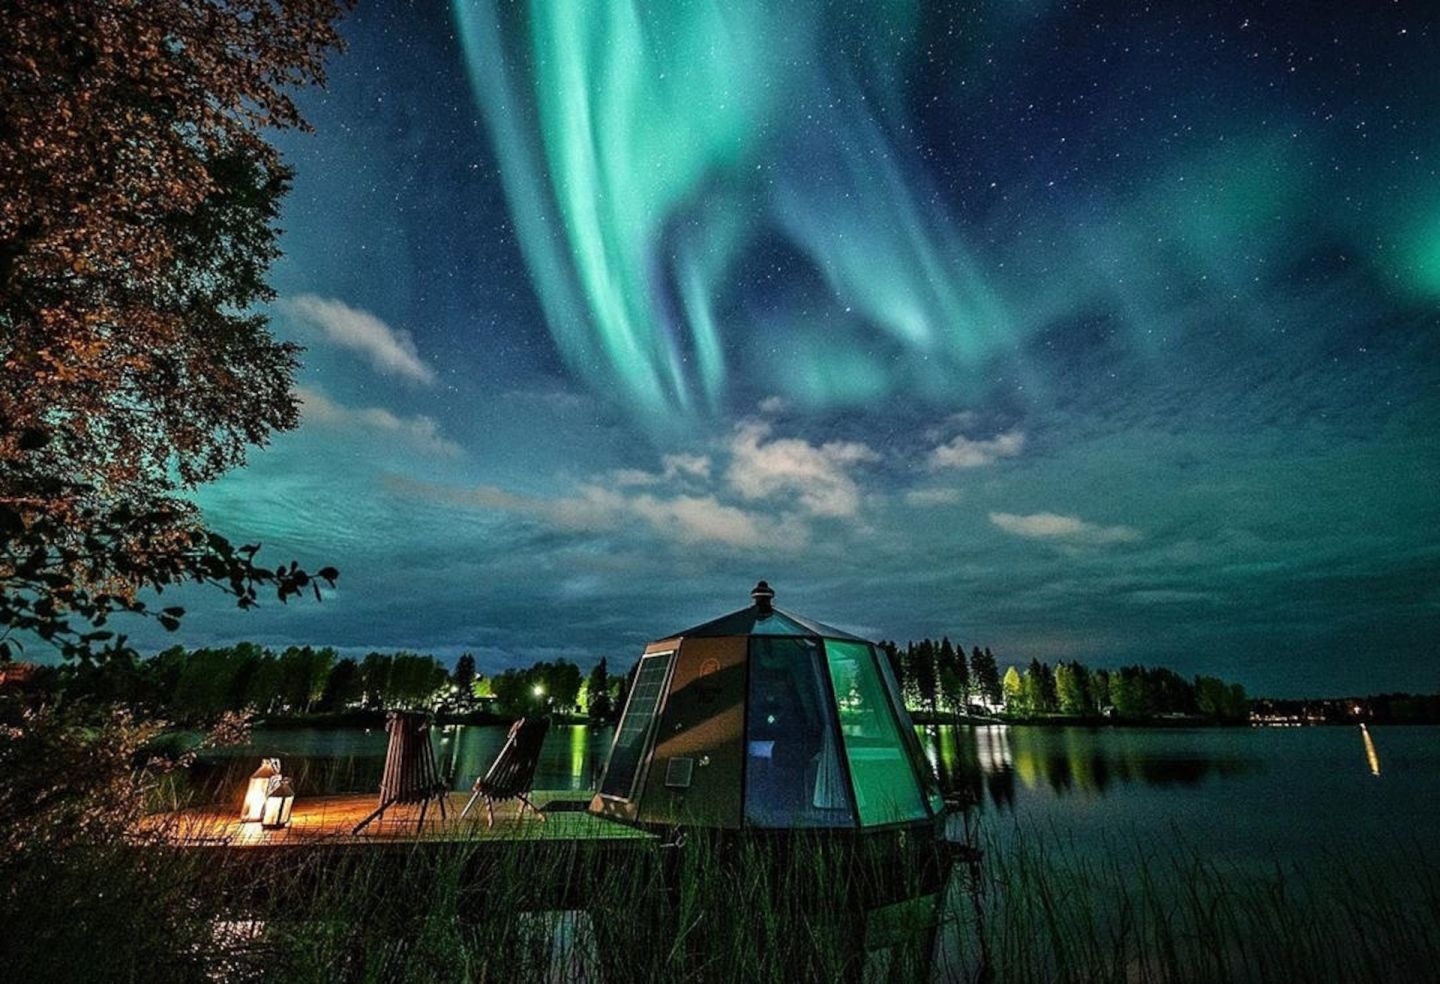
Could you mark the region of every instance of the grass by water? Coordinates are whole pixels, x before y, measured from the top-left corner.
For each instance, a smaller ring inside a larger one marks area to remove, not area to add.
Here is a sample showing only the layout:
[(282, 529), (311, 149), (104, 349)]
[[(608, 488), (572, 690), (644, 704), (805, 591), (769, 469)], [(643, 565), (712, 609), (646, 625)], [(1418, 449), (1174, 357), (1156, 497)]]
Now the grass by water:
[(983, 839), (983, 862), (937, 869), (854, 852), (850, 843), (804, 834), (785, 840), (690, 837), (682, 847), (655, 846), (619, 859), (578, 856), (576, 844), (549, 850), (482, 851), (463, 843), (436, 850), (336, 857), (320, 851), (258, 857), (120, 843), (77, 846), (7, 867), (0, 958), (7, 979), (31, 981), (781, 981), (1267, 981), (1403, 981), (1432, 979), (1440, 960), (1440, 868), (1419, 852), (1402, 871), (1340, 856), (1322, 869), (1227, 869), (1179, 839), (1161, 846), (1117, 843), (1102, 859), (1073, 850), (1055, 831)]

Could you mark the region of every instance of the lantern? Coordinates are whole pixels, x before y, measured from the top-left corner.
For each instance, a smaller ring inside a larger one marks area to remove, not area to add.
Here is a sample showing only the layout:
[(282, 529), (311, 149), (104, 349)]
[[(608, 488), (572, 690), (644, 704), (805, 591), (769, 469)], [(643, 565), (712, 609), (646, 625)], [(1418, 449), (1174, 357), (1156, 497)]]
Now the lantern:
[(278, 759), (267, 758), (262, 760), (259, 768), (253, 773), (248, 782), (240, 819), (243, 823), (262, 820), (266, 799), (273, 786), (280, 777), (280, 764)]
[(294, 798), (294, 792), (289, 780), (282, 777), (269, 793), (265, 801), (262, 819), (262, 827), (269, 829), (279, 829), (289, 826)]

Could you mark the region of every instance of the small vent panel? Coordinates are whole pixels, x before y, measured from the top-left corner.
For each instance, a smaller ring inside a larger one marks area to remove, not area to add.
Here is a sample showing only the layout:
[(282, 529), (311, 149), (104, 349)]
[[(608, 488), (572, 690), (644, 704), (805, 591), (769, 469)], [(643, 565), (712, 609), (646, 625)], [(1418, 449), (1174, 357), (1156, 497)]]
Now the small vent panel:
[(686, 789), (690, 787), (692, 781), (694, 769), (694, 759), (687, 757), (670, 758), (667, 763), (665, 778), (666, 787), (676, 789)]

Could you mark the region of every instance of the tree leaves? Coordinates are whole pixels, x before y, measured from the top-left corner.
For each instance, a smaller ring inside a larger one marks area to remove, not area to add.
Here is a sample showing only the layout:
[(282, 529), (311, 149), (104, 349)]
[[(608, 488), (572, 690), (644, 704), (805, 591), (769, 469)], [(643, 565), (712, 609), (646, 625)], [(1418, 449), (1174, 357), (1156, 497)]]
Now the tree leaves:
[[(186, 610), (178, 605), (154, 609), (136, 595), (146, 588), (157, 591), (182, 582), (203, 582), (233, 596), (239, 608), (255, 607), (263, 590), (283, 602), (311, 587), (318, 598), (320, 583), (333, 587), (339, 575), (332, 566), (312, 575), (294, 562), (271, 569), (255, 563), (256, 550), (234, 548), (224, 537), (210, 531), (203, 536), (166, 537), (176, 517), (167, 511), (118, 508), (111, 513), (89, 512), (87, 540), (96, 552), (88, 555), (54, 545), (64, 538), (56, 520), (42, 514), (0, 536), (0, 625), (6, 626), (0, 659), (10, 658), (11, 644), (19, 648), (21, 638), (32, 635), (56, 646), (66, 658), (84, 660), (134, 654), (123, 637), (101, 628), (116, 611), (151, 618), (168, 631), (179, 630)], [(109, 584), (122, 572), (123, 591), (88, 588), (84, 568), (92, 563), (110, 572)], [(128, 552), (142, 544), (139, 555)]]
[(211, 584), (248, 609), (267, 591), (281, 601), (335, 579), (333, 567), (312, 577), (295, 563), (268, 569), (255, 564), (259, 544), (236, 547), (206, 527), (182, 493), (244, 463), (247, 448), (298, 424), (293, 384), (298, 348), (274, 338), (254, 306), (274, 297), (266, 276), (279, 251), (276, 220), (292, 174), (263, 135), (268, 128), (305, 126), (290, 97), (294, 87), (323, 82), (323, 58), (340, 41), (335, 22), (350, 0), (146, 0), (142, 3), (60, 3), (53, 0), (6, 0), (0, 11), (0, 311), (0, 640), (40, 637), (74, 659), (128, 652), (124, 637), (96, 631), (117, 610), (148, 617), (174, 632), (185, 614), (179, 607), (152, 611), (136, 596), (186, 581)]

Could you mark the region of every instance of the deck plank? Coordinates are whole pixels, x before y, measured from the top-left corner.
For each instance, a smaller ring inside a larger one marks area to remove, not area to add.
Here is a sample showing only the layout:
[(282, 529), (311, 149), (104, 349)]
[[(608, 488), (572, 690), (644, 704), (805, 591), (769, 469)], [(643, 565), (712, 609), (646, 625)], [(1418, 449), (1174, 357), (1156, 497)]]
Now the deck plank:
[(396, 805), (356, 836), (351, 829), (375, 809), (379, 802), (374, 794), (296, 798), (289, 828), (269, 831), (256, 822), (241, 823), (233, 809), (201, 808), (149, 815), (143, 822), (139, 833), (178, 847), (256, 848), (312, 845), (340, 846), (344, 845), (549, 840), (619, 841), (649, 839), (654, 835), (575, 809), (546, 810), (559, 802), (581, 799), (579, 793), (537, 791), (532, 798), (547, 816), (543, 823), (529, 811), (518, 817), (515, 803), (508, 802), (496, 808), (495, 825), (487, 830), (484, 807), (479, 805), (463, 820), (458, 817), (469, 795), (451, 792), (446, 799), (446, 818), (441, 820), (439, 808), (432, 800), (422, 829), (417, 833), (418, 807)]

